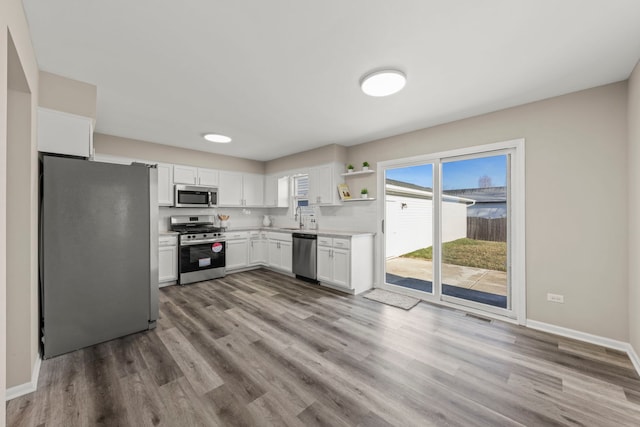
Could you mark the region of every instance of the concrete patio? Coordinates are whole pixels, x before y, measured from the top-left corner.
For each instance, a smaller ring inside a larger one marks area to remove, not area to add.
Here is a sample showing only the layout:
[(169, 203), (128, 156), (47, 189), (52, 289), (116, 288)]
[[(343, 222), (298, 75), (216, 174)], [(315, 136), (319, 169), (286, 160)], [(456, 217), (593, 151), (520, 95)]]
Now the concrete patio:
[[(448, 264), (444, 264), (442, 271), (442, 281), (448, 285), (490, 293), (496, 295), (507, 296), (507, 273), (505, 272), (462, 266)], [(433, 281), (433, 262), (429, 260), (410, 258), (397, 257), (386, 261), (386, 272), (399, 276), (413, 278), (428, 281)]]

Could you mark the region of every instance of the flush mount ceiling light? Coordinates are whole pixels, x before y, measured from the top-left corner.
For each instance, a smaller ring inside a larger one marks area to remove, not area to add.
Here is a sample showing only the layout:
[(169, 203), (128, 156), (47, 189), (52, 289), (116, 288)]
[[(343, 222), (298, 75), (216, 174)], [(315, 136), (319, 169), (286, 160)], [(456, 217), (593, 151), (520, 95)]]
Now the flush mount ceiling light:
[(365, 75), (361, 80), (361, 89), (365, 94), (376, 97), (382, 97), (394, 94), (402, 89), (406, 83), (406, 78), (405, 74), (397, 70), (381, 70)]
[(207, 141), (219, 143), (228, 143), (232, 141), (233, 140), (229, 137), (224, 135), (211, 133), (208, 133), (203, 136)]

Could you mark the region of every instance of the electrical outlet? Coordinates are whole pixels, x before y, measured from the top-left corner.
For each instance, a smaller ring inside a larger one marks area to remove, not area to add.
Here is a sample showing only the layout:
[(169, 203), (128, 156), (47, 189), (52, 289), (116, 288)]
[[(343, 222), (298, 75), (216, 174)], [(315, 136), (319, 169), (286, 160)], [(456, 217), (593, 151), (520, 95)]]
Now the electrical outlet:
[(547, 296), (547, 300), (553, 302), (560, 303), (564, 303), (564, 297), (563, 295), (548, 293)]

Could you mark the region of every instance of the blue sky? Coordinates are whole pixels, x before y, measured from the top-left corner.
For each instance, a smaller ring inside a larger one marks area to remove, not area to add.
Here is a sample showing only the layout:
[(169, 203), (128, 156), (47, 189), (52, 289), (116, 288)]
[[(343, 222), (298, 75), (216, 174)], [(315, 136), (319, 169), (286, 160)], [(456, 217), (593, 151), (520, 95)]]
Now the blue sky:
[[(504, 186), (506, 182), (506, 173), (507, 159), (505, 155), (496, 156), (443, 163), (443, 189), (448, 190), (470, 188), (477, 188), (479, 185), (479, 178), (485, 175), (489, 177), (491, 181), (491, 186)], [(392, 169), (387, 170), (386, 175), (387, 178), (410, 183), (426, 187), (433, 187), (433, 182), (432, 177), (433, 167), (431, 164)]]

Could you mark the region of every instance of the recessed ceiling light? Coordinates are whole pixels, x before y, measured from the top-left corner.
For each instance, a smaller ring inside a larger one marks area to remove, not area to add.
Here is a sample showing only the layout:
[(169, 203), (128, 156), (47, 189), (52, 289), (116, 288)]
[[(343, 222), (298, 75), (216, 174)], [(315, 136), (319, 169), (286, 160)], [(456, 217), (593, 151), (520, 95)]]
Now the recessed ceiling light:
[(232, 141), (233, 140), (229, 137), (224, 135), (218, 134), (209, 133), (204, 135), (204, 139), (211, 142), (222, 143), (228, 143)]
[(401, 90), (406, 85), (406, 78), (405, 74), (397, 70), (384, 70), (380, 71), (377, 71), (364, 76), (361, 81), (361, 89), (365, 94), (376, 97), (381, 97), (391, 95)]

